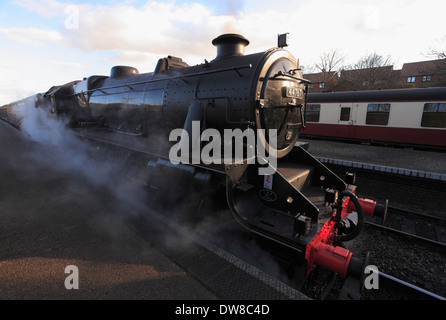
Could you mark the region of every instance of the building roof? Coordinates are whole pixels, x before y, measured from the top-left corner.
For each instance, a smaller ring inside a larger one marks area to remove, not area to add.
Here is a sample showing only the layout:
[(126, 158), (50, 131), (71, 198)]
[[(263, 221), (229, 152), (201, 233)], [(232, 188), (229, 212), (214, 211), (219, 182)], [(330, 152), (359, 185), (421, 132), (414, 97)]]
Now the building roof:
[(345, 77), (352, 76), (352, 77), (360, 75), (372, 73), (378, 76), (382, 76), (387, 77), (393, 70), (393, 65), (389, 66), (385, 66), (373, 68), (361, 69), (354, 69), (342, 70), (341, 77)]
[[(395, 88), (401, 88), (409, 86), (422, 87), (446, 87), (446, 59), (435, 60), (405, 63), (401, 69), (393, 70), (393, 65), (371, 68), (343, 70), (341, 72), (319, 73), (304, 74), (304, 77), (313, 83), (321, 83), (330, 84), (331, 88), (322, 87), (314, 89), (314, 92), (320, 89), (335, 91), (358, 90), (388, 89)], [(410, 81), (407, 80), (410, 76)]]
[(332, 78), (337, 76), (337, 72), (318, 72), (320, 73), (316, 73), (306, 74), (304, 76), (305, 78), (313, 83), (321, 83), (330, 81)]
[(434, 60), (417, 62), (407, 63), (403, 64), (402, 71), (402, 76), (406, 77), (407, 76), (414, 76), (427, 75), (434, 74), (438, 72), (441, 65), (446, 63), (446, 59), (437, 59), (439, 60)]

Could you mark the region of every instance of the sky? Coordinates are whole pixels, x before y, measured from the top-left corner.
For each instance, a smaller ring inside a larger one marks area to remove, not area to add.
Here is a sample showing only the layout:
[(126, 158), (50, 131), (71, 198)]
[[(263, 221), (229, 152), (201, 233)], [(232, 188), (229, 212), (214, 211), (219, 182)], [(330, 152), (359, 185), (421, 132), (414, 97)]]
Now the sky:
[(216, 49), (210, 42), (222, 33), (240, 33), (251, 41), (244, 53), (248, 54), (264, 51), (277, 45), (277, 34), (289, 33), (289, 50), (304, 66), (313, 67), (324, 53), (336, 49), (345, 57), (344, 64), (353, 64), (367, 55), (374, 53), (391, 58), (395, 69), (400, 69), (404, 63), (434, 59), (426, 55), (430, 48), (445, 50), (446, 22), (444, 15), (446, 4), (443, 0), (230, 0), (166, 0), (87, 1), (79, 0), (13, 0), (0, 2), (0, 105), (15, 101), (40, 92), (45, 92), (54, 85), (59, 85), (93, 75), (108, 75), (113, 65), (129, 65), (137, 68), (140, 73), (153, 72), (158, 59), (171, 55), (180, 57), (191, 66), (216, 57)]

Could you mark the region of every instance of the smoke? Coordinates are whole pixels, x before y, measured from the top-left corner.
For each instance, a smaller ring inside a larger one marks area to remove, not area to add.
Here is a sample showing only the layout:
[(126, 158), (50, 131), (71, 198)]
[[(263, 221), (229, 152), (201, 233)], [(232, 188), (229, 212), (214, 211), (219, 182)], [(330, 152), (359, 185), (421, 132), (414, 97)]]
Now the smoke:
[[(184, 186), (175, 172), (159, 176), (157, 171), (151, 176), (142, 176), (137, 174), (141, 168), (134, 167), (104, 148), (80, 139), (66, 125), (64, 121), (49, 117), (48, 108), (42, 107), (36, 108), (32, 98), (27, 103), (15, 109), (16, 115), (21, 118), (21, 129), (38, 146), (23, 157), (32, 158), (50, 171), (60, 175), (64, 184), (61, 188), (61, 201), (73, 202), (80, 201), (94, 204), (101, 194), (107, 193), (119, 207), (112, 210), (119, 212), (120, 216), (96, 213), (91, 216), (91, 224), (111, 235), (120, 233), (119, 226), (122, 221), (143, 216), (150, 223), (159, 223), (159, 217), (149, 217), (147, 205), (149, 193), (144, 184), (152, 180), (158, 184), (158, 191), (161, 196), (156, 196), (152, 199), (160, 201), (165, 210), (180, 226), (187, 227), (187, 232), (199, 238), (208, 240), (243, 260), (250, 262), (271, 275), (279, 276), (281, 272), (280, 268), (262, 248), (252, 238), (245, 236), (248, 232), (235, 221), (229, 210), (206, 200), (209, 195), (206, 189), (213, 189), (206, 186), (194, 190)], [(161, 241), (168, 248), (181, 248), (186, 253), (193, 240), (180, 232), (174, 236), (170, 233), (161, 236)], [(40, 170), (41, 179), (45, 180), (47, 173)], [(36, 167), (30, 167), (26, 171), (35, 173)], [(89, 193), (85, 190), (97, 190), (97, 193)], [(195, 210), (202, 206), (199, 216)], [(224, 191), (220, 197), (225, 198)], [(177, 196), (181, 201), (177, 202)], [(189, 193), (186, 197), (185, 192)]]
[(228, 0), (221, 4), (221, 10), (222, 14), (229, 15), (239, 15), (240, 13), (245, 11), (246, 0)]
[(229, 33), (240, 34), (242, 33), (241, 28), (237, 26), (237, 20), (234, 18), (232, 18), (232, 19), (223, 24), (221, 32), (222, 34)]
[[(79, 138), (67, 126), (67, 122), (49, 116), (49, 108), (44, 106), (36, 107), (33, 99), (28, 99), (13, 109), (15, 116), (20, 118), (20, 128), (34, 146), (21, 155), (21, 161), (17, 162), (22, 173), (32, 177), (37, 177), (42, 181), (42, 185), (55, 180), (60, 184), (60, 194), (59, 199), (49, 199), (49, 201), (60, 201), (68, 203), (74, 203), (79, 202), (91, 204), (91, 209), (96, 208), (96, 212), (89, 217), (90, 225), (112, 235), (120, 235), (120, 230), (116, 229), (120, 223), (131, 216), (139, 214), (144, 207), (143, 177), (131, 174), (137, 169), (127, 167), (123, 159), (119, 158), (104, 147)], [(99, 203), (114, 204), (110, 208), (98, 207)]]
[(31, 155), (41, 163), (51, 166), (52, 169), (72, 175), (80, 175), (96, 185), (103, 185), (107, 183), (107, 176), (112, 168), (106, 163), (99, 163), (89, 156), (93, 150), (89, 145), (83, 142), (68, 130), (65, 122), (50, 117), (47, 108), (37, 107), (30, 98), (27, 102), (14, 109), (15, 115), (21, 118), (20, 128), (22, 132), (26, 133), (31, 140), (39, 144), (39, 152), (35, 152)]
[(243, 14), (245, 5), (245, 1), (236, 0), (229, 0), (222, 4), (222, 14), (226, 16), (226, 21), (222, 24), (220, 33), (229, 33), (242, 34), (243, 32), (240, 21), (244, 18)]

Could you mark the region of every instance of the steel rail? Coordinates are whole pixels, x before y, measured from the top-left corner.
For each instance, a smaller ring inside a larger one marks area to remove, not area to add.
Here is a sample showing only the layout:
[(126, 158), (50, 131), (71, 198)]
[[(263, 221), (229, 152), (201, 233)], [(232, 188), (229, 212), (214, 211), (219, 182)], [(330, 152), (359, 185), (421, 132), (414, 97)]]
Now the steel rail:
[(446, 298), (429, 291), (402, 280), (382, 272), (375, 269), (371, 269), (369, 270), (373, 272), (371, 273), (376, 273), (380, 276), (386, 279), (403, 286), (411, 289), (435, 299), (442, 300), (446, 300)]
[(441, 248), (445, 248), (446, 250), (446, 243), (441, 242), (427, 238), (422, 237), (417, 235), (392, 228), (382, 225), (378, 224), (368, 221), (364, 221), (364, 223), (373, 227), (386, 231), (415, 239), (428, 244), (440, 247)]

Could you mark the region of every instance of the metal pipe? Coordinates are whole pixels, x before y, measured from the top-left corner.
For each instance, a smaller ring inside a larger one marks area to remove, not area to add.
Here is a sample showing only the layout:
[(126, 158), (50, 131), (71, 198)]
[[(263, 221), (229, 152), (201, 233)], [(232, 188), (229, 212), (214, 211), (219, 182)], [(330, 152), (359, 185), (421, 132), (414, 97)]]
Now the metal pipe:
[(340, 215), (340, 211), (342, 210), (342, 200), (344, 196), (348, 196), (350, 199), (354, 204), (357, 212), (358, 218), (358, 222), (356, 226), (354, 227), (353, 231), (345, 235), (342, 235), (338, 237), (339, 242), (342, 242), (351, 240), (358, 236), (362, 230), (364, 223), (364, 215), (362, 207), (356, 195), (349, 191), (345, 190), (340, 193), (338, 200), (339, 204), (338, 205), (338, 213), (336, 214)]
[(181, 79), (187, 77), (198, 76), (221, 72), (234, 71), (241, 75), (237, 70), (245, 69), (249, 69), (253, 67), (252, 64), (245, 64), (247, 65), (234, 66), (217, 69), (187, 74), (182, 74), (177, 76), (171, 77), (160, 77), (156, 79), (152, 79), (144, 81), (123, 84), (119, 85), (100, 88), (96, 88), (88, 90), (83, 91), (79, 93), (74, 93), (66, 96), (74, 96), (82, 94), (91, 93), (91, 92), (100, 91), (106, 93), (101, 90), (106, 90), (138, 85), (151, 83), (153, 82), (171, 80), (180, 78)]

